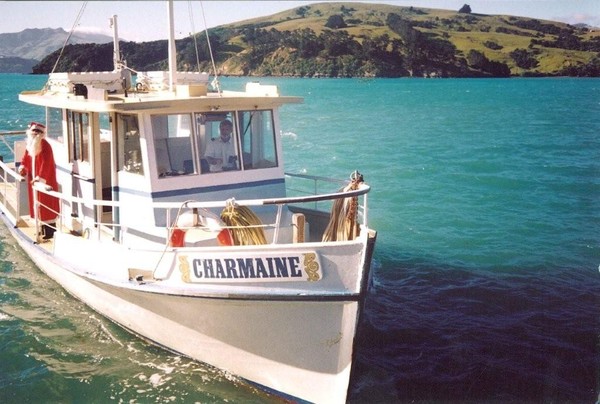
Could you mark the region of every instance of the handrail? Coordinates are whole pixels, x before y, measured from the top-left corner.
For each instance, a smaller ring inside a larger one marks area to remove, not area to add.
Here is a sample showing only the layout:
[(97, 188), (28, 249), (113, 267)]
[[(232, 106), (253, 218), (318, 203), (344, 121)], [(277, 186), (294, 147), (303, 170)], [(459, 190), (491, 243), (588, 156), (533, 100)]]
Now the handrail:
[(0, 160), (0, 167), (17, 181), (26, 181), (26, 178), (10, 167), (6, 164), (6, 162)]
[(14, 131), (3, 131), (5, 132), (0, 131), (0, 136), (6, 136), (21, 135), (21, 136), (26, 134), (26, 131), (24, 130), (16, 130)]
[(305, 174), (293, 173), (286, 172), (284, 173), (286, 176), (298, 178), (309, 179), (316, 181), (320, 181), (334, 183), (343, 184), (349, 182), (346, 180), (344, 180), (328, 177), (317, 176)]
[[(370, 186), (363, 183), (359, 185), (359, 189), (346, 192), (342, 191), (311, 196), (259, 199), (235, 200), (235, 203), (240, 206), (261, 206), (312, 202), (339, 199), (364, 195), (370, 191)], [(48, 190), (45, 184), (35, 183), (35, 189), (42, 192), (69, 202), (84, 203), (101, 206), (120, 207), (121, 203), (118, 201), (110, 201), (93, 199), (89, 199), (68, 195), (51, 190)], [(223, 201), (187, 202), (187, 207), (192, 208), (222, 208), (227, 206), (228, 200)], [(152, 204), (152, 208), (167, 209), (176, 208), (180, 207), (183, 202), (156, 202)]]
[[(335, 192), (289, 197), (237, 200), (233, 199), (214, 201), (197, 201), (193, 200), (166, 202), (153, 202), (148, 208), (153, 209), (165, 210), (167, 229), (172, 225), (171, 216), (172, 209), (196, 209), (225, 208), (233, 203), (239, 206), (277, 206), (277, 216), (274, 223), (264, 223), (255, 227), (271, 227), (275, 228), (273, 243), (277, 240), (278, 229), (281, 219), (283, 205), (302, 204), (322, 201), (329, 202), (336, 200), (363, 196), (362, 200), (358, 207), (362, 214), (361, 221), (364, 226), (368, 226), (367, 209), (367, 194), (372, 187), (364, 183), (358, 183), (357, 189), (345, 191), (341, 189)], [(47, 185), (36, 181), (32, 186), (36, 191), (53, 196), (67, 203), (93, 206), (96, 210), (94, 224), (99, 225), (107, 224), (113, 227), (119, 227), (127, 232), (128, 227), (118, 223), (111, 222), (104, 223), (101, 216), (103, 211), (102, 207), (120, 208), (124, 206), (122, 201), (114, 201), (83, 198), (54, 191)], [(323, 177), (317, 177), (306, 175), (291, 175), (315, 181), (315, 187), (318, 181), (324, 181), (343, 184), (349, 182)], [(5, 163), (0, 161), (0, 167), (5, 169), (6, 174), (14, 177), (18, 181), (26, 181), (23, 177), (9, 167)], [(58, 211), (59, 221), (64, 219)], [(221, 226), (221, 228), (234, 228), (229, 226)]]
[(13, 131), (8, 131), (0, 132), (0, 137), (2, 141), (6, 146), (13, 154), (14, 156), (15, 152), (12, 146), (7, 142), (6, 137), (7, 136), (22, 136), (26, 135), (26, 131), (24, 130), (17, 130)]

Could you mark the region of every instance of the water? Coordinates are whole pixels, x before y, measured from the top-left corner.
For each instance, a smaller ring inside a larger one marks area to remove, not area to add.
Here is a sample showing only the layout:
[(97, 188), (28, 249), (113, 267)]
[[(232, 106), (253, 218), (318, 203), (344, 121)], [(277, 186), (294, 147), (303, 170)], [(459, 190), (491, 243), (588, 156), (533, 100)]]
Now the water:
[[(474, 80), (374, 79), (261, 79), (262, 84), (278, 84), (281, 94), (305, 96), (305, 104), (285, 106), (281, 125), (288, 171), (347, 176), (357, 168), (373, 188), (369, 198), (371, 225), (379, 231), (374, 264), (374, 277), (358, 336), (357, 358), (349, 402), (473, 401), (478, 402), (596, 402), (600, 386), (600, 79), (480, 79)], [(0, 226), (0, 402), (278, 402), (274, 398), (224, 373), (145, 344), (68, 296), (34, 267)], [(19, 129), (30, 120), (40, 118), (39, 110), (16, 103), (15, 91), (42, 87), (45, 77), (0, 75), (0, 130)], [(247, 79), (222, 79), (226, 87), (240, 90)]]

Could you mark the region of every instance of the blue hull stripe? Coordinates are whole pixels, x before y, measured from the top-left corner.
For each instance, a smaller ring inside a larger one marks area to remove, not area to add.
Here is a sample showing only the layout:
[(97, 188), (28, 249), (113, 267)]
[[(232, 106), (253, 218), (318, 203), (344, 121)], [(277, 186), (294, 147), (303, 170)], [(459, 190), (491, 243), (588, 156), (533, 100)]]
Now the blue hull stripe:
[[(189, 195), (195, 195), (203, 193), (207, 193), (231, 190), (237, 190), (247, 188), (252, 188), (262, 186), (276, 185), (285, 183), (285, 179), (276, 179), (274, 180), (269, 180), (252, 182), (221, 185), (205, 187), (197, 187), (185, 189), (178, 189), (156, 192), (150, 194), (153, 200), (172, 197), (177, 197)], [(143, 191), (119, 187), (114, 188), (118, 192), (141, 196), (148, 196), (149, 194)]]

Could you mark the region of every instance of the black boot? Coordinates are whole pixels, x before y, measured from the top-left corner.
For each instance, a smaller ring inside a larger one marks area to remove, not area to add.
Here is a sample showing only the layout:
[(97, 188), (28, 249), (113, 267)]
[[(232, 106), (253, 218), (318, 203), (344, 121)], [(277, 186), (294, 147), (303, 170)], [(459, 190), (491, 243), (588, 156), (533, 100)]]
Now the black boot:
[(52, 238), (55, 232), (55, 223), (52, 223), (48, 224), (43, 224), (42, 227), (43, 240), (48, 240)]

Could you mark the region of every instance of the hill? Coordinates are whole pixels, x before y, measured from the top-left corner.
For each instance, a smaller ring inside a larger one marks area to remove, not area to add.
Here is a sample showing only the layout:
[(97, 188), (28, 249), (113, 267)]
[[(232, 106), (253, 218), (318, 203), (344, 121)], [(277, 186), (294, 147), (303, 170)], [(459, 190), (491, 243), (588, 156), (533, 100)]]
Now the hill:
[[(576, 27), (563, 23), (519, 17), (476, 14), (467, 9), (457, 11), (358, 3), (327, 2), (300, 7), (272, 15), (217, 27), (208, 31), (218, 71), (224, 75), (338, 77), (400, 77), (404, 76), (449, 77), (488, 77), (569, 75), (600, 77), (600, 33), (585, 27)], [(121, 50), (130, 67), (139, 71), (166, 68), (167, 41), (155, 41), (144, 43), (122, 42)], [(101, 58), (111, 64), (112, 45), (74, 45), (66, 48), (59, 66), (63, 69), (74, 68), (80, 70), (111, 70), (112, 66), (101, 65)], [(178, 69), (183, 70), (196, 70), (196, 51), (193, 38), (189, 37), (178, 41)], [(204, 33), (197, 35), (200, 70), (212, 71)], [(48, 73), (58, 56), (54, 52), (33, 69), (38, 73)]]
[(23, 73), (21, 74), (31, 73), (33, 68), (39, 61), (32, 59), (27, 59), (16, 57), (10, 57), (0, 56), (0, 73)]
[[(0, 34), (0, 72), (23, 73), (29, 73), (33, 70), (31, 68), (49, 54), (61, 48), (69, 34), (61, 28), (56, 29), (48, 28), (42, 29), (27, 29), (17, 33), (6, 33)], [(112, 43), (112, 39), (110, 36), (75, 32), (70, 39), (70, 43)]]

